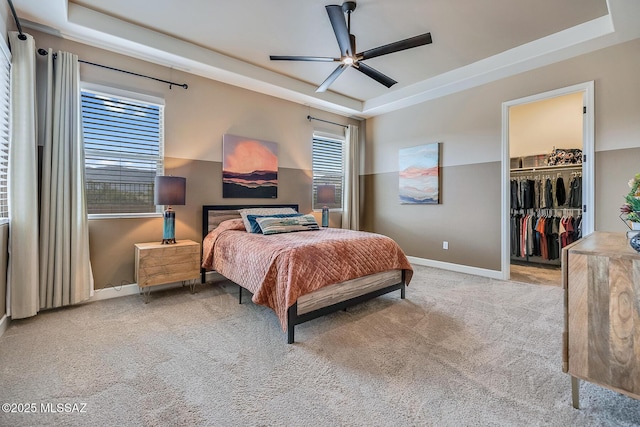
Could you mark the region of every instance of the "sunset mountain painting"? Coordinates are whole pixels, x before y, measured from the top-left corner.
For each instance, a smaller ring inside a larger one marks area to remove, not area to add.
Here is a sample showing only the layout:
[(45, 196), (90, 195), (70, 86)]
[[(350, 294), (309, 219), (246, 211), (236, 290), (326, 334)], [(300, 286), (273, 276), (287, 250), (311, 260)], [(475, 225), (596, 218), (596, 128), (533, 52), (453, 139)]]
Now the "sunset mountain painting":
[(223, 198), (277, 198), (278, 169), (277, 143), (226, 134), (223, 137)]
[(439, 189), (440, 179), (439, 175), (440, 155), (440, 143), (430, 144), (406, 148), (399, 150), (399, 196), (401, 204), (439, 204)]

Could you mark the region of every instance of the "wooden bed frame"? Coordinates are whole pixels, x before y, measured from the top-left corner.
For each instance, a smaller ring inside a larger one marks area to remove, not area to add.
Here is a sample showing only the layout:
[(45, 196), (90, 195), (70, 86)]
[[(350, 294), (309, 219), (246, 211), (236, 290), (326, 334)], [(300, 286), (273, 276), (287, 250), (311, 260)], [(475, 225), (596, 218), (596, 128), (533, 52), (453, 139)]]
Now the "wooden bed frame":
[[(290, 344), (294, 342), (294, 329), (297, 325), (339, 310), (344, 310), (348, 307), (399, 289), (401, 293), (401, 299), (405, 299), (405, 270), (390, 270), (330, 285), (299, 297), (297, 301), (287, 311), (287, 342)], [(290, 204), (278, 205), (203, 205), (202, 216), (202, 225), (203, 239), (217, 224), (214, 217), (224, 216), (225, 211), (230, 211), (248, 208), (279, 207), (289, 207), (298, 211), (298, 205)], [(201, 283), (206, 283), (206, 270), (201, 268)], [(239, 303), (242, 304), (242, 285), (238, 283), (239, 289)]]

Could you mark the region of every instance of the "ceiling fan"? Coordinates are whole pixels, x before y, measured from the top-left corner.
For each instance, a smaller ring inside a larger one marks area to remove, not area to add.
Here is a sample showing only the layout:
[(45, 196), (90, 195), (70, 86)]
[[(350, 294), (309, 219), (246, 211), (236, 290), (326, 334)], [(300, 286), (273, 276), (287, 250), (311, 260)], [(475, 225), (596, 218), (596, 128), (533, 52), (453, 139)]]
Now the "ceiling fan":
[[(347, 68), (352, 67), (389, 88), (398, 82), (362, 62), (364, 60), (432, 43), (431, 33), (427, 33), (357, 53), (356, 53), (356, 38), (350, 31), (350, 16), (356, 7), (356, 2), (348, 1), (341, 5), (329, 5), (325, 6), (340, 49), (340, 58), (307, 56), (282, 56), (270, 55), (271, 60), (307, 61), (318, 62), (340, 62), (340, 64), (318, 88), (315, 92), (324, 92), (338, 77)], [(345, 21), (345, 12), (348, 16)]]

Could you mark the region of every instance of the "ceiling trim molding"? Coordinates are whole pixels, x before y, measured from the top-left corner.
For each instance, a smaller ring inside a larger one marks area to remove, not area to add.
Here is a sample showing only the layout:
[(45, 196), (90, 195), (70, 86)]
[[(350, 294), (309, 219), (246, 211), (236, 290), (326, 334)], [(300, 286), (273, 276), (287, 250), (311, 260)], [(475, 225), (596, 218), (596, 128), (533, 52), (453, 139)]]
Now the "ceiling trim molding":
[(418, 83), (370, 100), (364, 103), (363, 115), (370, 117), (431, 100), (514, 75), (582, 54), (600, 48), (619, 43), (610, 35), (614, 34), (612, 19), (608, 15), (528, 43)]

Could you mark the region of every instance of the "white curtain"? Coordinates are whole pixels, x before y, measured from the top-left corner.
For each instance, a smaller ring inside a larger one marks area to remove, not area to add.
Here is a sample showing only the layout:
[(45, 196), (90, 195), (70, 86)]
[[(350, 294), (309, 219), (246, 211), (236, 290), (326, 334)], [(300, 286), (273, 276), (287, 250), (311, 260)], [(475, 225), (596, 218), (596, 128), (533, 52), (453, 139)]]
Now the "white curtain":
[(12, 54), (11, 87), (11, 134), (8, 170), (9, 244), (7, 314), (16, 319), (34, 316), (38, 311), (38, 210), (37, 196), (38, 192), (36, 125), (36, 89), (35, 44), (34, 39), (28, 34), (26, 40), (19, 40), (17, 32), (9, 32), (9, 38)]
[(40, 236), (40, 308), (50, 308), (79, 303), (89, 298), (93, 290), (93, 278), (90, 265), (88, 221), (84, 185), (84, 151), (82, 135), (78, 56), (67, 52), (57, 52), (54, 61), (54, 53), (49, 49), (44, 114), (43, 147)]
[(360, 202), (360, 187), (359, 183), (360, 167), (360, 158), (359, 127), (354, 125), (348, 125), (345, 132), (346, 152), (345, 178), (343, 196), (342, 228), (345, 229), (359, 230)]

